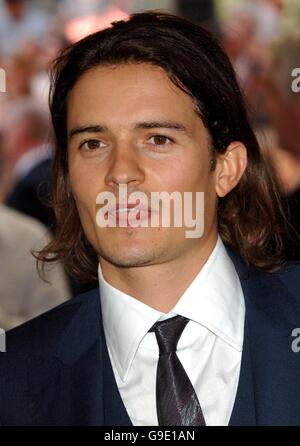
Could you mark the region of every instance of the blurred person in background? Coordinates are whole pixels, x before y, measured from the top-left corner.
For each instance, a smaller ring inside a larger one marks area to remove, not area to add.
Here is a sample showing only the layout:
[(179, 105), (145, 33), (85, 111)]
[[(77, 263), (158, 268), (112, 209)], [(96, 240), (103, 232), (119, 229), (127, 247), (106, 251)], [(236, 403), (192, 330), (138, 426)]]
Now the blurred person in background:
[(49, 31), (53, 25), (53, 18), (46, 12), (36, 7), (32, 7), (30, 0), (1, 0), (0, 31), (0, 55), (5, 56), (11, 56), (21, 51), (26, 42), (37, 41), (43, 37), (43, 35)]
[[(294, 68), (300, 68), (300, 33), (293, 30), (282, 35), (270, 46), (269, 51), (270, 62), (267, 71), (257, 78), (257, 83), (260, 83), (260, 90), (264, 97), (264, 101), (269, 119), (269, 124), (263, 128), (271, 136), (265, 139), (264, 147), (266, 154), (274, 165), (276, 169), (283, 193), (288, 197), (290, 207), (292, 222), (296, 230), (300, 233), (300, 91), (293, 89), (293, 82), (296, 83), (296, 79), (292, 75)], [(291, 247), (293, 257), (300, 259), (300, 246)]]
[(230, 58), (238, 77), (240, 83), (241, 83), (244, 88), (251, 71), (252, 59), (249, 53), (255, 39), (254, 28), (254, 24), (252, 18), (242, 10), (233, 10), (222, 25), (223, 43), (226, 52)]
[(49, 68), (59, 51), (67, 45), (67, 41), (61, 31), (54, 31), (46, 34), (41, 38), (39, 42), (27, 42), (23, 47), (22, 51), (12, 56), (1, 58), (1, 68), (6, 72), (6, 91), (5, 95), (0, 95), (0, 123), (5, 117), (7, 104), (15, 100), (22, 98), (33, 98), (43, 109), (48, 109), (48, 104), (49, 86), (50, 82), (49, 77)]
[[(282, 22), (286, 4), (281, 0), (256, 0), (252, 2), (244, 1), (234, 6), (224, 24), (223, 31), (223, 38), (224, 46), (231, 59), (248, 103), (252, 121), (261, 144), (269, 161), (273, 163), (277, 173), (282, 192), (287, 198), (290, 209), (290, 220), (296, 231), (300, 232), (300, 145), (300, 95), (293, 92), (291, 87), (293, 80), (291, 75), (294, 68), (300, 67), (300, 33), (296, 31), (283, 32)], [(300, 260), (300, 248), (297, 235), (289, 247), (289, 259)]]
[(6, 100), (12, 100), (24, 97), (28, 97), (30, 94), (30, 81), (32, 74), (32, 70), (34, 62), (34, 59), (30, 59), (24, 54), (18, 53), (13, 56), (5, 58), (2, 62), (2, 66), (6, 73)]
[(52, 210), (44, 204), (43, 199), (46, 199), (48, 195), (48, 187), (51, 163), (51, 148), (48, 143), (49, 135), (49, 117), (46, 111), (32, 98), (28, 98), (10, 102), (7, 107), (3, 126), (3, 144), (7, 154), (8, 164), (8, 168), (11, 173), (11, 189), (6, 200), (7, 205), (40, 221), (52, 230), (54, 218)]
[(253, 33), (257, 42), (261, 45), (266, 46), (282, 32), (283, 26), (283, 16), (285, 9), (285, 0), (244, 0), (240, 1), (234, 2), (229, 15), (229, 23), (226, 24), (227, 26), (231, 24), (232, 17), (238, 26), (237, 19), (239, 16), (242, 20), (246, 16), (250, 22), (251, 21), (253, 29)]
[[(300, 94), (299, 89), (300, 81), (295, 78), (292, 74), (296, 67), (300, 71), (300, 35), (299, 31), (293, 31), (283, 34), (269, 46), (269, 56), (270, 60), (268, 70), (258, 79), (261, 83), (263, 94), (264, 92), (268, 113), (272, 124), (277, 133), (280, 147), (295, 157), (295, 163), (300, 155)], [(297, 187), (297, 180), (294, 185), (291, 178), (291, 184), (286, 183), (284, 186), (287, 192), (291, 192)], [(298, 89), (292, 87), (298, 83)]]
[(39, 277), (36, 267), (36, 262), (30, 250), (38, 250), (43, 246), (46, 240), (52, 240), (45, 226), (33, 219), (25, 216), (7, 207), (2, 203), (3, 193), (2, 182), (5, 170), (5, 156), (1, 140), (0, 143), (0, 327), (6, 330), (14, 327), (34, 317), (67, 300), (71, 295), (63, 269), (59, 263), (48, 270), (48, 284)]
[(264, 101), (264, 97), (258, 77), (265, 72), (270, 62), (268, 49), (270, 44), (281, 32), (282, 28), (283, 14), (285, 10), (283, 0), (256, 0), (252, 1), (244, 0), (245, 1), (235, 3), (222, 26), (223, 36), (223, 42), (225, 49), (231, 60), (235, 69), (240, 84), (248, 100), (249, 106), (255, 110), (255, 124), (261, 125), (266, 123), (269, 119)]
[(34, 68), (32, 71), (30, 82), (30, 92), (32, 97), (48, 110), (48, 102), (50, 81), (49, 74), (50, 68), (54, 59), (55, 59), (60, 51), (68, 45), (68, 41), (61, 30), (56, 30), (45, 34), (38, 44), (35, 43), (27, 44), (23, 51), (31, 61), (34, 61)]
[[(49, 119), (48, 112), (34, 99), (30, 97), (9, 102), (6, 108), (5, 117), (2, 123), (3, 145), (7, 155), (7, 169), (10, 173), (6, 177), (6, 184), (7, 194), (5, 200), (6, 205), (33, 218), (38, 220), (55, 233), (55, 222), (54, 211), (49, 205), (49, 187), (52, 158), (52, 149), (49, 140)], [(89, 290), (94, 286), (87, 281), (80, 283), (68, 276), (69, 283), (73, 295)]]
[(246, 14), (252, 21), (254, 26), (254, 32), (257, 42), (262, 45), (267, 45), (282, 32), (283, 14), (285, 7), (284, 0), (245, 0), (241, 2), (237, 2), (233, 9), (240, 13)]
[(29, 60), (26, 55), (19, 53), (13, 56), (2, 58), (1, 61), (1, 67), (5, 73), (5, 94), (0, 94), (0, 126), (4, 120), (8, 104), (21, 98), (27, 98), (31, 97), (31, 90), (30, 85), (34, 60)]

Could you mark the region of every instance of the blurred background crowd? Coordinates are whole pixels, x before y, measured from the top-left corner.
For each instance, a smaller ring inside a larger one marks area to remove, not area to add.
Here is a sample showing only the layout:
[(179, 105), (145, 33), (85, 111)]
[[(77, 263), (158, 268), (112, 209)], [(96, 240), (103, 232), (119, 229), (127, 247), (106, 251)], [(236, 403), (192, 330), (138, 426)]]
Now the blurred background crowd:
[[(29, 251), (41, 248), (54, 231), (54, 219), (51, 209), (43, 203), (48, 193), (48, 182), (52, 156), (51, 133), (48, 107), (49, 69), (53, 60), (62, 48), (90, 33), (108, 26), (112, 21), (127, 17), (129, 13), (152, 9), (158, 9), (171, 12), (200, 23), (218, 36), (231, 59), (247, 99), (250, 116), (266, 158), (275, 168), (283, 193), (290, 205), (290, 220), (296, 229), (300, 227), (300, 105), (300, 39), (300, 0), (137, 0), (0, 0), (0, 328), (9, 329), (47, 310), (81, 291), (89, 288), (89, 284), (77, 284), (66, 276), (62, 265), (55, 265), (48, 272), (49, 283), (42, 282), (36, 271), (35, 260)], [(291, 260), (300, 260), (299, 244), (289, 246)]]

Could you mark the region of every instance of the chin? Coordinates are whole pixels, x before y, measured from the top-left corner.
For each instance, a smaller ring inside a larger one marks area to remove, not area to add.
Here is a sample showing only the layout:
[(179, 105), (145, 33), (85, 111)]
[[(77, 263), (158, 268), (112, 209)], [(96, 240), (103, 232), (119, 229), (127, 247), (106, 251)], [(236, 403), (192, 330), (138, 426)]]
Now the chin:
[(144, 266), (148, 265), (153, 264), (155, 260), (158, 256), (152, 249), (145, 249), (145, 245), (140, 247), (134, 246), (123, 246), (120, 250), (120, 246), (115, 246), (115, 249), (112, 249), (112, 246), (108, 247), (102, 247), (99, 251), (101, 257), (110, 263), (116, 266), (121, 267), (133, 267)]

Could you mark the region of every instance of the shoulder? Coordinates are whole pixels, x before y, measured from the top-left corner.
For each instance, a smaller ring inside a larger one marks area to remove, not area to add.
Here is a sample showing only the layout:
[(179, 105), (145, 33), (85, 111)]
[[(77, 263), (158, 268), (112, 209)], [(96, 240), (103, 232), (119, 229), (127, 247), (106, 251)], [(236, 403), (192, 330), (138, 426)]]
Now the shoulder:
[[(99, 300), (99, 289), (97, 288), (88, 292), (79, 295), (57, 306), (37, 317), (13, 329), (6, 332), (6, 353), (0, 355), (1, 359), (7, 355), (15, 354), (26, 355), (33, 352), (34, 354), (55, 351), (61, 340), (63, 334), (68, 328), (75, 317), (79, 314), (78, 321), (78, 325), (80, 325), (80, 312), (84, 315), (89, 314), (93, 315), (97, 308), (97, 304)], [(76, 326), (72, 329), (76, 330)]]
[(268, 272), (260, 270), (249, 269), (249, 278), (254, 284), (257, 289), (262, 289), (267, 293), (273, 296), (273, 298), (277, 295), (280, 297), (284, 296), (293, 302), (300, 307), (300, 262), (287, 262), (277, 270), (272, 272)]
[(287, 262), (283, 268), (275, 274), (281, 281), (291, 294), (293, 294), (299, 301), (300, 303), (300, 261), (298, 262)]
[(24, 237), (23, 242), (28, 240), (28, 238), (33, 241), (36, 237), (40, 237), (39, 238), (48, 236), (49, 238), (49, 233), (47, 229), (43, 224), (36, 220), (26, 215), (20, 213), (9, 207), (4, 205), (0, 205), (0, 210), (1, 222), (0, 229), (1, 233), (5, 234), (5, 238), (11, 234), (14, 238), (17, 237)]
[(280, 328), (285, 333), (289, 332), (291, 327), (299, 326), (300, 316), (300, 267), (299, 263), (291, 262), (286, 262), (280, 269), (273, 272), (267, 272), (259, 270), (250, 270), (248, 277), (242, 283), (244, 286), (244, 294), (248, 316), (252, 315), (257, 327), (260, 325), (262, 320), (267, 321), (272, 325), (265, 325)]
[(246, 279), (251, 279), (259, 285), (263, 283), (266, 284), (273, 283), (279, 280), (292, 294), (296, 294), (300, 296), (300, 261), (287, 261), (277, 270), (272, 272), (268, 272), (258, 268), (248, 266), (240, 254), (228, 245), (225, 244), (227, 252), (232, 261), (241, 280)]

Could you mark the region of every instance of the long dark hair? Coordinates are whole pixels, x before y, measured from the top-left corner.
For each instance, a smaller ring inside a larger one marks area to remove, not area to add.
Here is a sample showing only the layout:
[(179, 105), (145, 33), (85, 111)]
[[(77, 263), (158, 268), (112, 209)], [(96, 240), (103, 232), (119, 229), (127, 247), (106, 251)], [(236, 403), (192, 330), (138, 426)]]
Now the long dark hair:
[(218, 230), (224, 242), (239, 252), (248, 265), (268, 271), (276, 270), (285, 261), (285, 245), (286, 221), (278, 187), (270, 167), (263, 158), (257, 141), (249, 122), (243, 97), (237, 82), (231, 63), (218, 42), (211, 34), (199, 26), (176, 16), (158, 11), (131, 14), (129, 20), (114, 22), (111, 27), (90, 35), (63, 51), (53, 65), (50, 99), (50, 107), (54, 131), (55, 147), (52, 174), (52, 204), (56, 212), (57, 226), (55, 239), (36, 255), (39, 262), (49, 262), (60, 259), (64, 261), (67, 271), (78, 280), (97, 281), (97, 254), (85, 236), (69, 186), (68, 175), (66, 110), (69, 93), (80, 77), (91, 68), (101, 65), (137, 63), (149, 63), (163, 68), (173, 83), (190, 95), (202, 120), (210, 135), (212, 152), (216, 155), (224, 152), (231, 141), (240, 141), (246, 145), (248, 156), (248, 166), (238, 185), (218, 203)]

